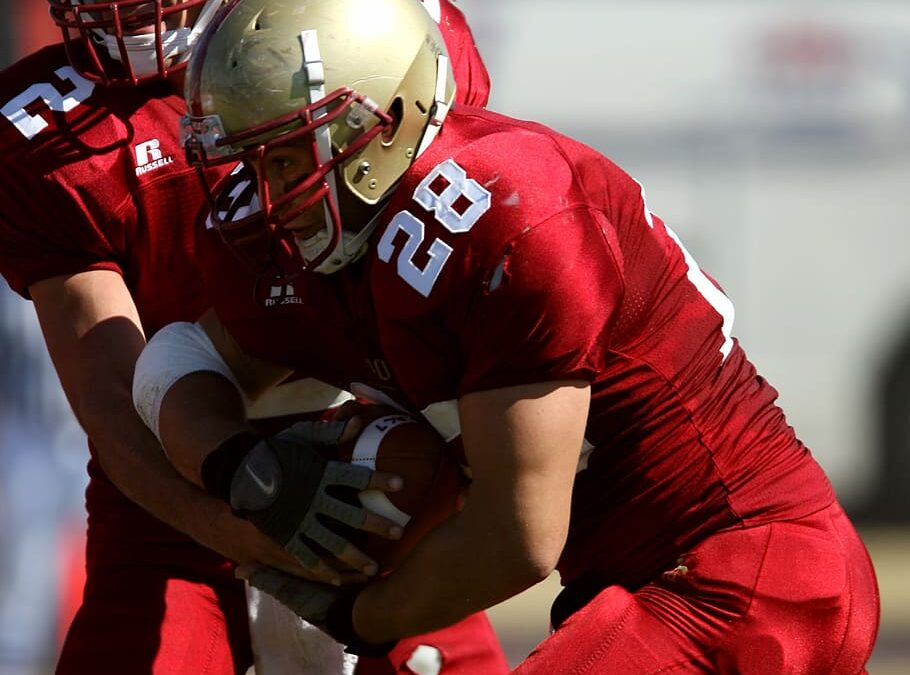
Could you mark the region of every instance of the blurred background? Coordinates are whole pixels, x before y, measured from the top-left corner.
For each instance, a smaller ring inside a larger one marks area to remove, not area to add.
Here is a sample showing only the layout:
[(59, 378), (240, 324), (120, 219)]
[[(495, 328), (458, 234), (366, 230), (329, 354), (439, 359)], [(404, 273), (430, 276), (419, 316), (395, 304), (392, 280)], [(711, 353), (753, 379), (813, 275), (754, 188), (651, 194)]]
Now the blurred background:
[[(492, 108), (512, 116), (544, 122), (601, 150), (646, 186), (650, 208), (674, 228), (703, 267), (719, 280), (738, 308), (734, 332), (761, 373), (777, 388), (788, 419), (828, 472), (875, 560), (882, 591), (882, 629), (869, 672), (874, 675), (910, 674), (910, 222), (910, 7), (905, 0), (496, 0), (459, 0), (493, 76)], [(86, 448), (57, 387), (29, 304), (0, 288), (0, 621), (0, 675), (33, 675), (51, 663), (78, 592)], [(548, 606), (559, 586), (555, 577), (490, 611), (511, 660), (518, 662), (547, 633)], [(43, 0), (0, 0), (8, 20), (0, 29), (0, 66), (58, 38)], [(19, 495), (22, 484), (47, 486)]]

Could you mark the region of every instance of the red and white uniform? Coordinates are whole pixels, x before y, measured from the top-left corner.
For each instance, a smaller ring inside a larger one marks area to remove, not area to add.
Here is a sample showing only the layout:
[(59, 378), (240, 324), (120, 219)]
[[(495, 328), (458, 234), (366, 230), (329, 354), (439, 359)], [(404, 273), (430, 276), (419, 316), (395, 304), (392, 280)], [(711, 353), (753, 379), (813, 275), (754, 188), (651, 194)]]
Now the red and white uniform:
[[(91, 270), (113, 270), (125, 277), (148, 335), (174, 319), (194, 320), (208, 305), (193, 263), (192, 210), (203, 201), (195, 172), (185, 162), (176, 124), (184, 103), (164, 83), (136, 89), (105, 90), (79, 77), (68, 64), (62, 46), (47, 47), (0, 74), (0, 144), (5, 149), (0, 158), (0, 269), (13, 289), (27, 296), (29, 285), (49, 277)], [(58, 667), (58, 673), (112, 672), (233, 673), (251, 662), (244, 593), (228, 562), (161, 523), (122, 495), (103, 473), (92, 448), (86, 502), (88, 512), (87, 577), (83, 603), (70, 629)], [(204, 640), (207, 664), (192, 655), (201, 645)]]
[[(92, 270), (112, 270), (122, 275), (136, 304), (147, 337), (169, 322), (196, 319), (209, 304), (194, 264), (194, 219), (203, 199), (199, 179), (185, 161), (178, 128), (185, 102), (165, 83), (105, 90), (82, 78), (69, 65), (62, 45), (44, 49), (0, 72), (0, 271), (14, 290), (27, 297), (30, 284), (52, 277)], [(86, 503), (88, 512), (87, 577), (83, 603), (68, 634), (57, 672), (62, 674), (107, 673), (216, 674), (243, 673), (252, 662), (243, 585), (233, 577), (233, 564), (161, 523), (122, 495), (104, 474), (92, 449)], [(506, 665), (486, 618), (479, 615), (435, 636), (424, 636), (423, 643), (444, 646), (457, 666), (462, 643), (466, 663), (492, 673), (503, 672)], [(490, 82), (460, 12), (442, 1), (443, 32), (453, 51), (452, 59), (467, 84), (460, 88), (460, 100), (486, 101)], [(392, 671), (409, 672), (396, 664)], [(386, 661), (377, 672), (389, 670)]]
[[(200, 257), (220, 318), (245, 350), (347, 389), (357, 380), (381, 390), (447, 431), (457, 428), (454, 401), (471, 392), (548, 380), (580, 379), (590, 383), (592, 393), (584, 448), (575, 483), (569, 537), (558, 566), (566, 590), (553, 608), (558, 623), (583, 606), (530, 658), (520, 672), (648, 673), (690, 660), (703, 668), (738, 665), (753, 645), (769, 641), (779, 658), (744, 672), (857, 672), (868, 657), (877, 627), (877, 589), (864, 547), (840, 511), (827, 478), (775, 406), (776, 392), (755, 370), (732, 335), (732, 304), (695, 262), (669, 228), (647, 210), (641, 186), (599, 153), (543, 127), (468, 108), (455, 108), (433, 144), (406, 173), (360, 261), (331, 276), (306, 275), (290, 288), (253, 293), (253, 282), (213, 230), (203, 230)], [(801, 637), (810, 629), (821, 642), (807, 647)], [(833, 568), (842, 583), (830, 582)]]
[(437, 23), (447, 47), (456, 83), (456, 102), (477, 107), (485, 107), (489, 98), (491, 86), (490, 77), (474, 42), (473, 36), (464, 16), (458, 8), (448, 0), (420, 0), (431, 16)]

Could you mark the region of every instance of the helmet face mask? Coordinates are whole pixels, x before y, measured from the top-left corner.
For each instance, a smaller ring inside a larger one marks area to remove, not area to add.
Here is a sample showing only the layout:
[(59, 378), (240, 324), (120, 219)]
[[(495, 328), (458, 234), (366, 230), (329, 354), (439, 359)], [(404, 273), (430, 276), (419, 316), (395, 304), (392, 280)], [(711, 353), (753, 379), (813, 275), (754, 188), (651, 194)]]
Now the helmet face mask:
[[(363, 252), (361, 237), (343, 229), (335, 171), (383, 132), (394, 127), (394, 120), (361, 95), (348, 89), (340, 89), (301, 109), (233, 136), (221, 136), (221, 126), (217, 119), (186, 117), (184, 134), (189, 162), (198, 166), (211, 166), (242, 161), (256, 174), (259, 212), (247, 218), (237, 218), (223, 202), (225, 194), (215, 195), (206, 182), (213, 209), (211, 219), (229, 245), (235, 246), (239, 255), (250, 262), (245, 250), (246, 245), (266, 235), (274, 239), (269, 248), (295, 246), (302, 257), (302, 267), (322, 272), (333, 272)], [(280, 194), (275, 194), (268, 179), (267, 163), (272, 152), (297, 144), (309, 150), (312, 170), (285, 184)], [(319, 141), (328, 137), (330, 125), (341, 117), (363, 119), (368, 115), (375, 118), (368, 131), (360, 134), (346, 147), (332, 149)], [(321, 203), (325, 228), (306, 240), (298, 240), (287, 226)]]
[(224, 0), (122, 0), (118, 2), (103, 2), (75, 0), (49, 0), (51, 17), (61, 30), (70, 61), (83, 77), (107, 86), (137, 85), (152, 80), (159, 80), (184, 67), (194, 42)]
[[(362, 254), (374, 220), (368, 223), (429, 139), (428, 127), (440, 124), (454, 96), (454, 84), (441, 35), (426, 11), (415, 0), (232, 0), (206, 32), (192, 60), (186, 83), (188, 115), (183, 122), (188, 157), (197, 167), (242, 160), (257, 170), (260, 232), (301, 252), (301, 269), (331, 273)], [(275, 148), (290, 144), (311, 149), (314, 170), (284, 186), (280, 194), (271, 194), (263, 162)], [(251, 237), (252, 222), (226, 221), (218, 216), (230, 210), (215, 208), (212, 222), (235, 249)], [(326, 229), (303, 240), (293, 237), (294, 220), (321, 202)]]

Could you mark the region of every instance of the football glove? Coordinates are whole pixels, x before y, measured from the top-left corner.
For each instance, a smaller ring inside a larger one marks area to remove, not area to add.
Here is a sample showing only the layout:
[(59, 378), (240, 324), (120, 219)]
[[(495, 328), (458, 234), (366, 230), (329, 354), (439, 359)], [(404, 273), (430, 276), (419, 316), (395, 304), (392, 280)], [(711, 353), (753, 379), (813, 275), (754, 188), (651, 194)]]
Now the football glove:
[(396, 645), (397, 641), (380, 644), (366, 643), (355, 632), (353, 626), (353, 605), (363, 586), (355, 585), (335, 587), (303, 579), (269, 567), (258, 567), (248, 577), (250, 585), (274, 597), (304, 620), (320, 629), (345, 646), (345, 651), (362, 656), (376, 657), (388, 654)]
[(283, 546), (305, 567), (314, 567), (320, 558), (309, 544), (315, 543), (337, 557), (344, 549), (348, 542), (322, 524), (318, 516), (328, 517), (354, 528), (362, 528), (367, 515), (363, 509), (330, 496), (327, 488), (340, 486), (364, 490), (373, 472), (367, 467), (326, 459), (317, 448), (339, 444), (346, 422), (298, 422), (268, 439), (246, 432), (230, 438), (206, 458), (202, 468), (203, 482), (208, 490), (226, 500), (238, 515), (251, 521), (258, 529)]

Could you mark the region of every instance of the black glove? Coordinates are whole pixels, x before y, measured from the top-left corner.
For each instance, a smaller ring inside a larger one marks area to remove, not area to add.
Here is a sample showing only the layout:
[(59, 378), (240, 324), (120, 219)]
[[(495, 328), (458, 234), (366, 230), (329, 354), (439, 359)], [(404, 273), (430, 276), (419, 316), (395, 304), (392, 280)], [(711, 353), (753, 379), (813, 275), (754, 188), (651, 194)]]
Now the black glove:
[(367, 488), (372, 472), (368, 467), (328, 460), (317, 450), (317, 446), (337, 445), (345, 428), (345, 422), (300, 422), (265, 440), (252, 433), (241, 433), (227, 440), (207, 457), (202, 466), (202, 480), (208, 491), (228, 502), (238, 515), (251, 521), (263, 532), (283, 546), (305, 566), (313, 567), (320, 557), (305, 542), (306, 538), (335, 555), (341, 554), (347, 544), (346, 540), (332, 532), (320, 522), (317, 516), (326, 516), (355, 528), (361, 528), (367, 516), (365, 510), (327, 494), (329, 486), (341, 486), (362, 490)]
[(353, 627), (353, 605), (363, 586), (356, 585), (336, 587), (307, 580), (267, 567), (259, 567), (251, 573), (248, 580), (250, 585), (274, 597), (297, 615), (346, 646), (345, 651), (362, 656), (375, 657), (387, 655), (395, 646), (397, 641), (380, 644), (367, 643), (357, 636)]

